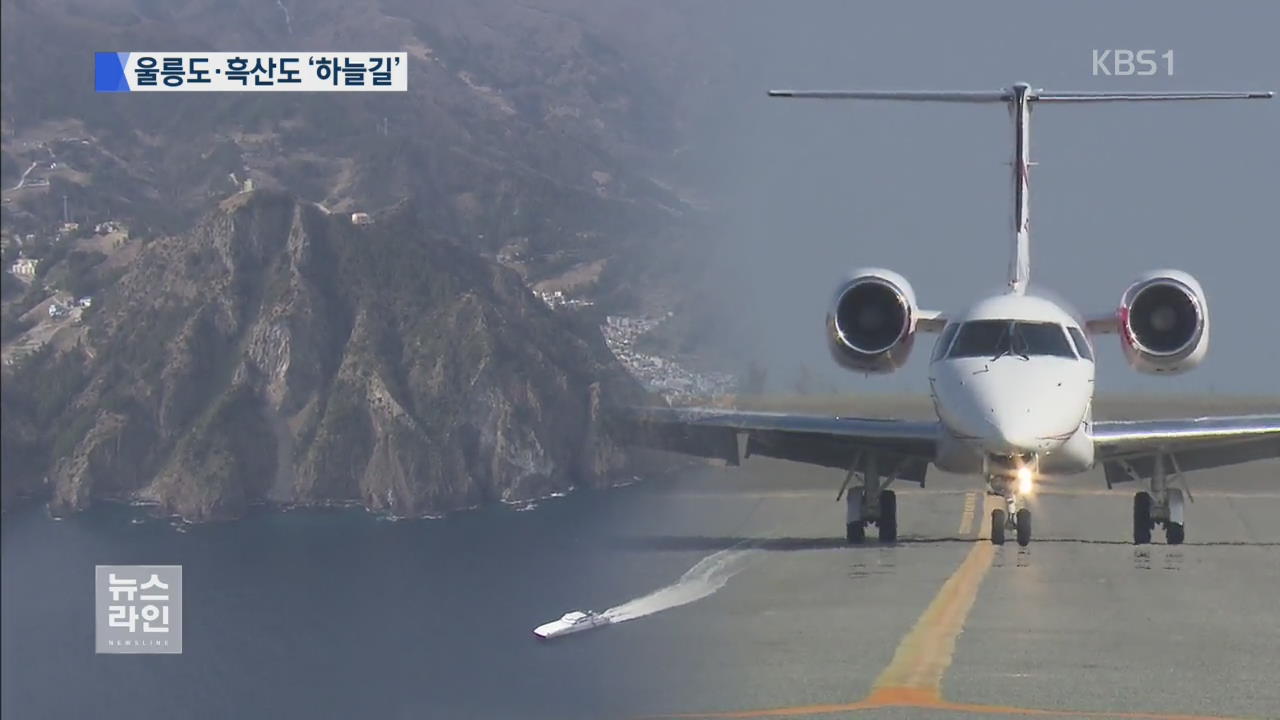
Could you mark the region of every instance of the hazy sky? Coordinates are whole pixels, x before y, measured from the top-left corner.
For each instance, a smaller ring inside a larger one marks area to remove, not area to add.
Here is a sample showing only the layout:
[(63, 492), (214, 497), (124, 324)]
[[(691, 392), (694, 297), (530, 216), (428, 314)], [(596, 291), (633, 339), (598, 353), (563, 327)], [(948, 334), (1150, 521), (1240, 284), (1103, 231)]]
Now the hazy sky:
[[(755, 313), (758, 348), (782, 383), (804, 362), (843, 389), (865, 392), (926, 390), (924, 366), (934, 338), (923, 336), (909, 365), (895, 376), (866, 378), (841, 372), (827, 356), (822, 333), (824, 311), (840, 275), (858, 265), (895, 268), (911, 281), (924, 307), (955, 309), (1003, 283), (1009, 248), (1011, 123), (1004, 107), (769, 100), (767, 88), (994, 89), (1024, 80), (1039, 88), (1067, 90), (1280, 90), (1280, 3), (1104, 2), (733, 2), (693, 9), (725, 59), (695, 116), (702, 133), (697, 158), (711, 185), (725, 193), (728, 220), (719, 239), (725, 249), (715, 278), (744, 312)], [(1043, 107), (1032, 115), (1032, 200), (1032, 291), (1049, 289), (1083, 312), (1109, 311), (1138, 272), (1168, 266), (1193, 273), (1206, 288), (1212, 320), (1212, 346), (1201, 368), (1173, 379), (1142, 376), (1126, 368), (1114, 338), (1100, 340), (1099, 388), (1104, 391), (1280, 393), (1280, 311), (1275, 284), (1280, 255), (1280, 99), (1267, 101)], [(1110, 48), (1174, 50), (1174, 76), (1094, 77), (1091, 51)]]

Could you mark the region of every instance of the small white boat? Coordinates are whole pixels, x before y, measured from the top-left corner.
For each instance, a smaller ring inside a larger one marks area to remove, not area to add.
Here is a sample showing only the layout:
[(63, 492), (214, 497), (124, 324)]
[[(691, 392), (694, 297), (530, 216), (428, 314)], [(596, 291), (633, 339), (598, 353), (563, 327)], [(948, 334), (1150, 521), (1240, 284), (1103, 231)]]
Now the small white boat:
[(572, 611), (564, 615), (559, 619), (540, 626), (533, 630), (534, 635), (541, 639), (550, 639), (603, 626), (612, 623), (608, 617), (593, 611)]

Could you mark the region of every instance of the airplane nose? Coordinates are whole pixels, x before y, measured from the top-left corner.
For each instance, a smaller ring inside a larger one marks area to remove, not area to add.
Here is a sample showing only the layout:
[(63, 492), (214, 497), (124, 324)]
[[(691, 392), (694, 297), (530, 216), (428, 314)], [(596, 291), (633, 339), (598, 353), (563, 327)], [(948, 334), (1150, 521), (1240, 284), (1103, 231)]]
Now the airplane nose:
[(991, 438), (995, 441), (991, 451), (1013, 453), (1038, 452), (1051, 449), (1078, 427), (1084, 412), (1083, 407), (1078, 411), (1072, 404), (1055, 402), (1037, 397), (987, 399), (986, 418), (992, 429)]
[(1031, 408), (1023, 405), (992, 408), (988, 415), (988, 421), (992, 427), (991, 436), (1003, 452), (1014, 453), (1031, 452), (1037, 450), (1043, 441), (1038, 434), (1040, 429), (1032, 417)]
[(943, 376), (936, 404), (941, 418), (955, 434), (980, 444), (983, 451), (993, 454), (1015, 454), (1052, 452), (1077, 430), (1087, 413), (1091, 394), (1087, 377), (1070, 375), (1079, 368), (1062, 367), (1062, 380), (1048, 383), (1043, 367), (1029, 367), (1024, 363), (1009, 361), (995, 371), (986, 366), (976, 368), (960, 365), (946, 369), (955, 371), (954, 376)]

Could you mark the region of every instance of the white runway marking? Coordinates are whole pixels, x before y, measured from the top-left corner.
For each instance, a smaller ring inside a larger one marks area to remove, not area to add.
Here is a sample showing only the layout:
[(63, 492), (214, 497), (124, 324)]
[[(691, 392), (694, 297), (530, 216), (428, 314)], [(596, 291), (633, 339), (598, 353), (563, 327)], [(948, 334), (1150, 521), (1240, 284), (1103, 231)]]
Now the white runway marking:
[(691, 603), (713, 594), (725, 585), (729, 579), (744, 569), (748, 560), (759, 551), (738, 545), (705, 557), (688, 570), (674, 583), (643, 596), (606, 610), (602, 614), (615, 623), (632, 620)]
[(971, 530), (973, 525), (977, 499), (977, 494), (974, 492), (968, 492), (965, 497), (963, 512), (958, 531), (959, 537), (967, 537)]

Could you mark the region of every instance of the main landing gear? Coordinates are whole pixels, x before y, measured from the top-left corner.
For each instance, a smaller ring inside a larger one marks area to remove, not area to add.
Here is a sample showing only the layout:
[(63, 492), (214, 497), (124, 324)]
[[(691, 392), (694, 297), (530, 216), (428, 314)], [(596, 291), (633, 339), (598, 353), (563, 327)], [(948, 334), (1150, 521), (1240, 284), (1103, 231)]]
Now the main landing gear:
[(848, 486), (857, 473), (857, 461), (851, 469), (837, 498), (843, 495), (846, 503), (846, 541), (851, 544), (860, 544), (865, 541), (867, 525), (877, 525), (879, 542), (889, 544), (897, 541), (896, 493), (886, 488), (893, 482), (896, 473), (891, 473), (887, 478), (880, 476), (875, 455), (868, 455), (863, 464), (861, 485)]
[(1017, 544), (1026, 547), (1031, 542), (1031, 509), (1025, 506), (1022, 496), (1017, 492), (1016, 481), (1010, 478), (998, 477), (988, 477), (989, 493), (1001, 496), (1007, 508), (995, 508), (991, 514), (991, 543), (1002, 546), (1006, 538), (1006, 532), (1010, 530), (1014, 531)]
[[(1135, 494), (1133, 504), (1133, 532), (1134, 544), (1150, 544), (1154, 527), (1160, 525), (1164, 526), (1166, 543), (1170, 545), (1181, 545), (1185, 538), (1184, 515), (1184, 494), (1182, 490), (1168, 487), (1168, 473), (1165, 466), (1166, 456), (1158, 455), (1154, 458), (1149, 492), (1143, 491)], [(1169, 460), (1174, 463), (1174, 471), (1180, 476), (1176, 463), (1170, 455)]]

